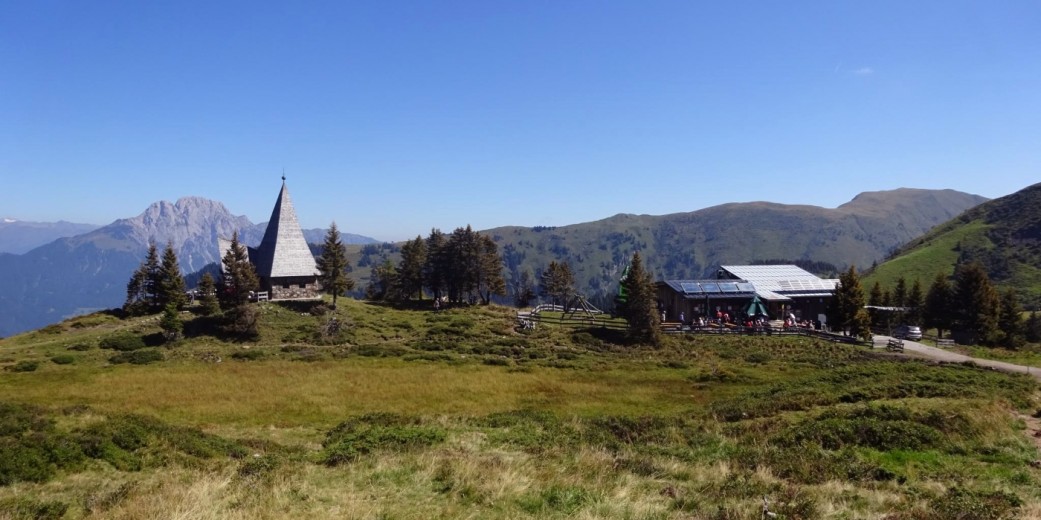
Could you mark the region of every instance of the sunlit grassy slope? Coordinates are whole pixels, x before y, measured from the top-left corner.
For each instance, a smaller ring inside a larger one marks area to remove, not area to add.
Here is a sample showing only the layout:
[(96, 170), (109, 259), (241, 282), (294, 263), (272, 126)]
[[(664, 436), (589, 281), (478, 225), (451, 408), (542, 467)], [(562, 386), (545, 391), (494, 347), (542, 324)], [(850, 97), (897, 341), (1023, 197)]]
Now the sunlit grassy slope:
[(261, 304), (261, 336), (247, 343), (223, 338), (203, 319), (185, 315), (188, 338), (173, 345), (144, 346), (163, 358), (150, 364), (113, 363), (112, 338), (139, 337), (155, 343), (156, 319), (90, 315), (0, 342), (0, 506), (0, 517), (19, 518), (761, 518), (763, 495), (783, 518), (947, 518), (982, 509), (994, 515), (963, 518), (1030, 518), (1041, 514), (1041, 473), (1029, 463), (1039, 456), (1024, 423), (1037, 408), (1034, 380), (965, 366), (942, 366), (891, 358), (853, 347), (788, 336), (670, 337), (660, 349), (627, 344), (617, 331), (547, 327), (526, 334), (514, 330), (515, 312), (503, 307), (462, 307), (436, 313), (422, 303), (408, 310), (342, 299), (336, 317), (345, 325), (341, 335), (320, 335), (330, 315), (314, 316), (309, 304)]

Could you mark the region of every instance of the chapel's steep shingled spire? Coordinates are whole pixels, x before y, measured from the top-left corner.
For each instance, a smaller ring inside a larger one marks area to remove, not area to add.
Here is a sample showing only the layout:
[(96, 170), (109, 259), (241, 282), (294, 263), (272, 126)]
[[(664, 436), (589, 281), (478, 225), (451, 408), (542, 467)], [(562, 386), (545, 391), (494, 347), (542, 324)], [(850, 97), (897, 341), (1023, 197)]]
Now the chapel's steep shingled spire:
[(275, 278), (296, 277), (314, 277), (318, 272), (317, 265), (305, 239), (294, 210), (283, 175), (283, 184), (261, 243), (255, 251), (257, 256), (250, 258), (254, 263), (258, 276), (270, 280)]

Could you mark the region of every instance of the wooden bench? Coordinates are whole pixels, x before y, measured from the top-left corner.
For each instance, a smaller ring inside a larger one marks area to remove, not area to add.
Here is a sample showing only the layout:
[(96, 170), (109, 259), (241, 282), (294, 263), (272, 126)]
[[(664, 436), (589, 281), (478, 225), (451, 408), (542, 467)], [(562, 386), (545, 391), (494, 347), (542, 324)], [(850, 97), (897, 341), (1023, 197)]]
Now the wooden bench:
[(937, 347), (942, 348), (951, 348), (955, 346), (955, 341), (952, 339), (938, 339), (936, 343), (937, 343)]
[(904, 352), (904, 345), (902, 340), (896, 338), (892, 338), (888, 340), (886, 347), (887, 350), (893, 352)]

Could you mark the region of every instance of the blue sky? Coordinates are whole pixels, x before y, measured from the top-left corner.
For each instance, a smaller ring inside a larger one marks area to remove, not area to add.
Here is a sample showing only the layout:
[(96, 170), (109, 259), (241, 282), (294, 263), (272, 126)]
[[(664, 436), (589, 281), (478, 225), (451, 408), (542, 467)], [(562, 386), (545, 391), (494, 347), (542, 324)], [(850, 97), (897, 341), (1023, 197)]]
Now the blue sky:
[(106, 2), (7, 0), (0, 10), (0, 215), (27, 220), (66, 220), (102, 224), (138, 214), (153, 201), (196, 195), (216, 199), (256, 222), (267, 219), (285, 171), (299, 217), (306, 227), (322, 227), (335, 220), (342, 230), (391, 241), (469, 224), (482, 229), (503, 225), (563, 225), (600, 219), (619, 213), (663, 214), (695, 210), (727, 202), (759, 200), (836, 207), (863, 191), (900, 188), (947, 188), (998, 198), (1041, 180), (1041, 3), (1027, 2), (693, 2), (528, 1), (520, 2)]

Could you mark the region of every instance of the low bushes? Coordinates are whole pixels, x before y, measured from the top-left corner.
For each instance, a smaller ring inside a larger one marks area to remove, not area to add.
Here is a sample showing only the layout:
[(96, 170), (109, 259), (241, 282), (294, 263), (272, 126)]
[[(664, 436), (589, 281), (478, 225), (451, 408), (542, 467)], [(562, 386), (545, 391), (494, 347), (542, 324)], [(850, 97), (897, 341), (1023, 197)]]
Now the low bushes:
[(328, 432), (319, 457), (323, 464), (334, 466), (351, 462), (361, 456), (378, 450), (387, 449), (401, 450), (433, 445), (444, 441), (446, 434), (441, 428), (422, 424), (419, 419), (388, 413), (376, 413), (362, 416), (343, 422)]
[(109, 362), (113, 364), (121, 364), (125, 363), (141, 365), (147, 364), (164, 360), (164, 355), (158, 350), (148, 349), (150, 350), (139, 350), (120, 353), (109, 358)]
[(126, 352), (143, 349), (147, 346), (141, 336), (128, 333), (121, 333), (103, 338), (99, 343), (99, 348)]

